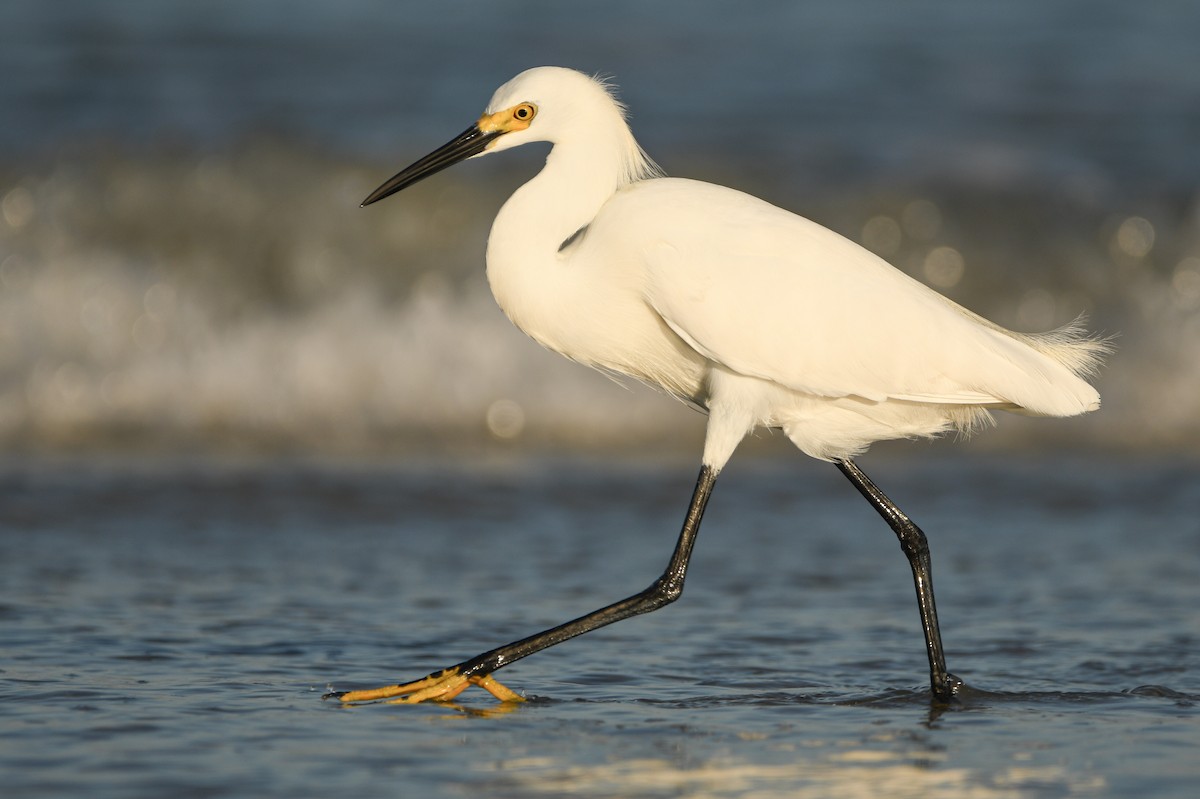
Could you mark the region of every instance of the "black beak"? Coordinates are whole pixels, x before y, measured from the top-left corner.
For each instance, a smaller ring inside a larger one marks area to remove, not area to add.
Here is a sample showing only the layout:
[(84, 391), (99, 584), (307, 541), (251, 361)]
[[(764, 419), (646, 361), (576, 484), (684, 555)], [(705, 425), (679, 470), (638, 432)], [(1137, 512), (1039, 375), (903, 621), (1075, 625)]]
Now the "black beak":
[(364, 207), (387, 197), (461, 161), (483, 152), (488, 144), (502, 133), (502, 131), (483, 132), (477, 125), (473, 125), (451, 141), (414, 163), (391, 178), (369, 195), (360, 205)]

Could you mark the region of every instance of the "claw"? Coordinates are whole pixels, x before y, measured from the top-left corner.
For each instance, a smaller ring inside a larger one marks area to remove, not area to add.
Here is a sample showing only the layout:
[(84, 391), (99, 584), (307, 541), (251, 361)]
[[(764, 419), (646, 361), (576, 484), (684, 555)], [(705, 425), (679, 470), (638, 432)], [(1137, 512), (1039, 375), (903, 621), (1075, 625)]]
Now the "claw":
[(425, 701), (449, 702), (472, 685), (480, 686), (502, 702), (522, 702), (523, 698), (497, 681), (490, 675), (477, 675), (463, 676), (457, 666), (435, 672), (420, 680), (373, 689), (330, 693), (323, 696), (324, 699), (336, 699), (344, 703), (358, 703), (384, 700), (388, 703), (399, 704), (413, 704)]

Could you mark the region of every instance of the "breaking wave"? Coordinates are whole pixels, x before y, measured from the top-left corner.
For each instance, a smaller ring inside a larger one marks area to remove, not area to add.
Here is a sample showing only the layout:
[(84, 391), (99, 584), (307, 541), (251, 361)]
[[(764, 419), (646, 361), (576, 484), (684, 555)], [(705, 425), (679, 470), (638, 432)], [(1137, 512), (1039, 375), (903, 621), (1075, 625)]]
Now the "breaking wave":
[[(396, 204), (360, 211), (358, 201), (396, 165), (365, 164), (280, 141), (256, 141), (213, 154), (167, 148), (141, 153), (80, 152), (43, 166), (7, 167), (0, 204), (0, 439), (9, 450), (151, 448), (364, 452), (468, 446), (509, 440), (553, 447), (616, 448), (696, 446), (703, 418), (639, 386), (625, 391), (614, 382), (543, 351), (512, 328), (491, 300), (483, 275), (483, 250), (491, 217), (522, 175), (475, 167), (416, 187)], [(1092, 187), (980, 183), (943, 176), (804, 195), (768, 179), (747, 187), (860, 241), (909, 273), (1000, 324), (1022, 331), (1048, 330), (1085, 313), (1093, 330), (1117, 336), (1117, 349), (1097, 382), (1106, 403), (1099, 414), (1063, 421), (1013, 419), (982, 438), (1007, 447), (1052, 440), (1072, 446), (1165, 449), (1200, 445), (1200, 210), (1195, 197), (1178, 194), (1131, 198)], [(702, 178), (716, 171), (698, 161), (685, 173)]]

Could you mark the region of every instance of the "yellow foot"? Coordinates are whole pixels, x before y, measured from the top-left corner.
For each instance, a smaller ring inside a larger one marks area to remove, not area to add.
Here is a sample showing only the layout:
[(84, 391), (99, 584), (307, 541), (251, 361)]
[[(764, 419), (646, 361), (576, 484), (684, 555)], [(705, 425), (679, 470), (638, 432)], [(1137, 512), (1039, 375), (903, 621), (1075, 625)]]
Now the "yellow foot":
[(524, 702), (522, 697), (501, 684), (489, 675), (461, 676), (458, 667), (437, 671), (418, 681), (372, 689), (327, 694), (322, 698), (335, 698), (344, 703), (371, 702), (385, 700), (389, 703), (406, 703), (413, 704), (425, 701), (449, 702), (473, 684), (482, 687), (502, 702)]

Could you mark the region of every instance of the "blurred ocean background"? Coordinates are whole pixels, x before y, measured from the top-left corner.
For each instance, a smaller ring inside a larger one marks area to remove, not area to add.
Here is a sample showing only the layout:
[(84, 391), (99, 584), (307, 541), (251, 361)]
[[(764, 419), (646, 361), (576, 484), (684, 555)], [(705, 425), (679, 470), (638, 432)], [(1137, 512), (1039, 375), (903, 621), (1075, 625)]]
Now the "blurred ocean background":
[[(6, 0), (0, 6), (0, 793), (7, 797), (686, 797), (690, 799), (1120, 797), (1194, 799), (1200, 767), (1200, 3), (1189, 0), (722, 2), (410, 2), (406, 0)], [(840, 476), (767, 433), (745, 444), (717, 485), (682, 602), (516, 663), (499, 677), (533, 701), (507, 709), (472, 691), (456, 706), (337, 708), (320, 694), (417, 677), (642, 589), (665, 563), (695, 478), (704, 419), (669, 399), (607, 379), (536, 347), (502, 317), (484, 283), (483, 251), (491, 219), (510, 192), (537, 170), (546, 150), (531, 147), (462, 165), (369, 210), (358, 204), (379, 183), (469, 125), (502, 81), (540, 63), (571, 66), (615, 79), (642, 145), (671, 174), (733, 185), (820, 221), (995, 322), (1024, 331), (1046, 330), (1083, 315), (1118, 347), (1098, 381), (1105, 407), (1079, 420), (1002, 419), (970, 441), (881, 445), (859, 462), (930, 535), (948, 663), (972, 689), (954, 708), (932, 708), (910, 573), (892, 534)]]
[(569, 449), (695, 448), (702, 419), (641, 388), (630, 391), (531, 346), (494, 308), (483, 278), (483, 250), (491, 219), (509, 193), (538, 169), (544, 149), (464, 165), (377, 209), (357, 205), (375, 185), (467, 126), (500, 83), (526, 67), (552, 62), (614, 77), (631, 112), (635, 135), (669, 173), (731, 184), (817, 220), (866, 246), (975, 311), (1021, 331), (1045, 330), (1087, 313), (1092, 329), (1117, 336), (1118, 352), (1099, 381), (1105, 405), (1099, 417), (1054, 423), (1011, 420), (978, 446), (1011, 448), (1045, 440), (1124, 450), (1194, 449), (1200, 441), (1200, 6), (1189, 0), (992, 3), (862, 0), (844, 3), (687, 3), (288, 2), (13, 0), (0, 13), (0, 441), (11, 451), (134, 450), (404, 452), (511, 441)]

